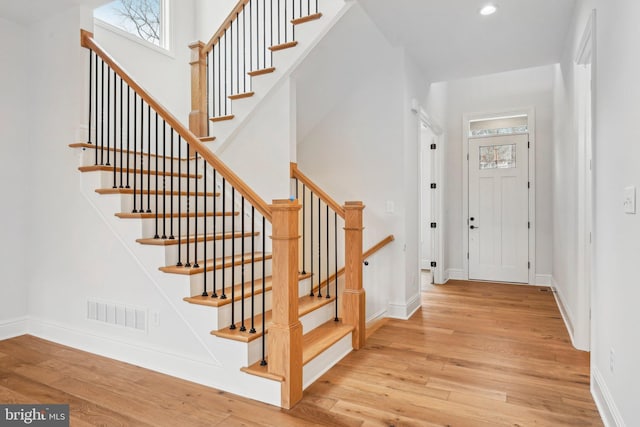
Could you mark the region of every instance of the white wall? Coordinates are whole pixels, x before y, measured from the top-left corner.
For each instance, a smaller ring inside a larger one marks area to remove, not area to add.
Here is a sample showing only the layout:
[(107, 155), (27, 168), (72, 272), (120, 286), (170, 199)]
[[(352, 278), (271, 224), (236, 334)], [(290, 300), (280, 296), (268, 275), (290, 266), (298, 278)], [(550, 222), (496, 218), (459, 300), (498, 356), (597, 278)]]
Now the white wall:
[(543, 66), (534, 68), (433, 84), (428, 97), (436, 96), (441, 98), (446, 91), (446, 103), (441, 100), (430, 100), (428, 105), (437, 104), (439, 108), (433, 107), (435, 117), (442, 116), (444, 108), (446, 141), (445, 146), (445, 180), (444, 199), (446, 223), (444, 236), (445, 248), (445, 268), (460, 274), (464, 272), (465, 258), (463, 236), (463, 186), (463, 145), (465, 140), (462, 130), (462, 118), (464, 113), (488, 113), (515, 110), (535, 106), (536, 121), (536, 275), (547, 275), (551, 273), (552, 226), (551, 207), (551, 155), (553, 136), (553, 88), (554, 66)]
[[(397, 240), (384, 250), (384, 257), (376, 257), (375, 274), (369, 274), (368, 267), (364, 267), (364, 283), (367, 294), (367, 318), (371, 319), (384, 314), (404, 318), (419, 304), (418, 261), (418, 134), (417, 118), (410, 113), (410, 100), (426, 95), (426, 83), (421, 84), (420, 73), (399, 49), (393, 48), (359, 6), (355, 6), (347, 12), (294, 74), (298, 82), (297, 92), (298, 140), (297, 159), (299, 168), (338, 201), (362, 200), (366, 206), (364, 213), (364, 247), (368, 248), (390, 234), (394, 234)], [(394, 205), (393, 212), (386, 212), (387, 201)]]
[(220, 26), (225, 18), (227, 17), (236, 4), (238, 0), (195, 0), (196, 14), (195, 13), (196, 25), (195, 39), (208, 43), (210, 39)]
[(3, 272), (3, 277), (0, 283), (0, 339), (19, 332), (20, 325), (6, 323), (27, 315), (27, 293), (29, 281), (29, 255), (29, 222), (26, 214), (28, 201), (31, 197), (27, 179), (30, 168), (28, 160), (28, 133), (30, 128), (28, 119), (35, 116), (29, 114), (28, 103), (28, 68), (27, 58), (28, 46), (27, 37), (28, 33), (25, 27), (0, 18), (0, 63), (2, 63), (2, 79), (0, 79), (0, 115), (0, 178), (4, 202), (0, 220), (0, 234), (4, 243), (0, 250), (0, 268)]
[[(595, 137), (595, 188), (594, 251), (593, 256), (594, 282), (592, 311), (594, 327), (592, 334), (592, 357), (593, 372), (599, 379), (598, 387), (609, 394), (610, 406), (619, 425), (633, 426), (640, 425), (640, 411), (638, 407), (640, 368), (637, 362), (640, 358), (640, 342), (636, 329), (640, 322), (638, 272), (636, 268), (640, 257), (640, 215), (623, 214), (623, 189), (628, 186), (640, 187), (640, 146), (638, 142), (638, 118), (640, 114), (640, 86), (637, 79), (640, 74), (640, 59), (637, 54), (637, 48), (640, 43), (640, 28), (637, 24), (640, 14), (640, 3), (634, 0), (597, 0), (596, 5), (597, 10), (596, 31), (597, 35)], [(611, 349), (615, 352), (613, 373), (609, 368)], [(585, 23), (580, 23), (577, 30), (581, 32)]]
[(96, 41), (103, 46), (108, 53), (115, 58), (134, 79), (183, 123), (188, 124), (188, 117), (190, 110), (190, 52), (188, 45), (196, 39), (196, 28), (194, 24), (196, 13), (195, 0), (171, 1), (170, 14), (170, 51), (157, 48), (143, 41), (128, 37), (97, 24), (93, 30)]

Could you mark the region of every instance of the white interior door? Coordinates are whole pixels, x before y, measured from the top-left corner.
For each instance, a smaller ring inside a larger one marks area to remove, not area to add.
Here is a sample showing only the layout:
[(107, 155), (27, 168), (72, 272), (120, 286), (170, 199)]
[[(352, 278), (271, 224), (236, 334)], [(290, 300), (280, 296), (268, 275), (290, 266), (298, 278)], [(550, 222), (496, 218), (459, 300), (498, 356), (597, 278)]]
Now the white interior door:
[(427, 270), (431, 269), (431, 263), (434, 259), (435, 246), (433, 230), (430, 223), (435, 222), (433, 211), (435, 192), (430, 185), (435, 182), (434, 177), (434, 160), (433, 151), (430, 147), (435, 141), (435, 136), (430, 129), (423, 127), (421, 131), (421, 210), (420, 226), (421, 232), (421, 248), (420, 246), (421, 269)]
[(469, 139), (469, 279), (480, 280), (528, 283), (528, 135), (524, 134)]

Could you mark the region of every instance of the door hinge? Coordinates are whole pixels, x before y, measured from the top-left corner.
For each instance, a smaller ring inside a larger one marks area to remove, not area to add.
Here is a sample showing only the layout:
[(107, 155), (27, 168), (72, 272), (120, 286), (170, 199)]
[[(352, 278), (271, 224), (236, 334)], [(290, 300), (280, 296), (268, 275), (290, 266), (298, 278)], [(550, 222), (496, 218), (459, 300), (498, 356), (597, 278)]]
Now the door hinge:
[(529, 221), (528, 223), (528, 229), (532, 228), (531, 227), (531, 223)]
[(528, 181), (527, 186), (529, 189), (531, 188), (530, 183), (530, 181)]
[(437, 265), (438, 264), (434, 261), (433, 260), (430, 264), (430, 266), (435, 268)]
[(467, 160), (469, 160), (469, 154), (467, 154), (466, 158), (467, 156)]
[(469, 259), (469, 252), (467, 252), (467, 259)]
[(528, 262), (528, 269), (532, 268), (531, 267), (531, 262)]
[(430, 224), (431, 228), (435, 229), (437, 226), (436, 222), (433, 222)]
[(528, 148), (530, 148), (530, 141), (528, 141)]
[(434, 143), (430, 145), (430, 149), (433, 150), (435, 150), (437, 147), (438, 146)]
[(436, 189), (437, 187), (436, 183), (431, 183), (430, 188), (432, 189)]

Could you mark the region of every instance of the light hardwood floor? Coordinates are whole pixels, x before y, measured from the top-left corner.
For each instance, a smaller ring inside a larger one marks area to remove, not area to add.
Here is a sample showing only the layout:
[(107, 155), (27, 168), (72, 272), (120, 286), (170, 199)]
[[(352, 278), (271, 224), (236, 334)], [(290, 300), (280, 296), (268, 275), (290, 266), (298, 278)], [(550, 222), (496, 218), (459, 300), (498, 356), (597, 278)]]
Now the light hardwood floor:
[(73, 426), (96, 425), (158, 426), (260, 425), (281, 426), (325, 425), (336, 426), (550, 426), (602, 426), (589, 391), (589, 354), (573, 350), (551, 293), (536, 287), (452, 281), (424, 292), (422, 308), (409, 321), (387, 320), (371, 333), (364, 348), (352, 353), (305, 391), (303, 400), (291, 410), (287, 411), (42, 340), (28, 335), (0, 342), (0, 403), (70, 403)]

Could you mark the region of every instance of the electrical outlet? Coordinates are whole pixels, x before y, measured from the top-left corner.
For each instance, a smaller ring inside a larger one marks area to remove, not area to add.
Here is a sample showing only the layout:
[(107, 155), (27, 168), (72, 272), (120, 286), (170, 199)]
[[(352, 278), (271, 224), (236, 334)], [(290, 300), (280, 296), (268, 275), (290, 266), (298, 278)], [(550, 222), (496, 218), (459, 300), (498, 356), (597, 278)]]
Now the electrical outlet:
[(636, 191), (635, 186), (631, 186), (624, 189), (624, 200), (623, 204), (624, 208), (624, 212), (628, 214), (636, 214)]
[(613, 373), (614, 373), (615, 363), (615, 352), (613, 348), (611, 348), (610, 351), (610, 372)]

